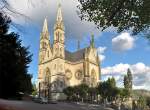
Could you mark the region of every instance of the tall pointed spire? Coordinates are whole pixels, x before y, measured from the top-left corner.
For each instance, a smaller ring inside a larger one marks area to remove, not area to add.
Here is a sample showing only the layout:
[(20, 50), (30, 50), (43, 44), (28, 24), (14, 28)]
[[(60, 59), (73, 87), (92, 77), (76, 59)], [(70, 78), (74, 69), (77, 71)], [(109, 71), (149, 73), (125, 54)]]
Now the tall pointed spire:
[(47, 18), (45, 18), (43, 26), (43, 31), (41, 32), (48, 32), (48, 27)]
[(62, 14), (61, 4), (59, 2), (58, 7), (57, 13), (56, 22), (54, 28), (55, 29), (60, 29), (64, 31), (63, 17)]
[(57, 19), (56, 20), (61, 22), (63, 19), (62, 15), (61, 4), (59, 2), (58, 6), (57, 17)]

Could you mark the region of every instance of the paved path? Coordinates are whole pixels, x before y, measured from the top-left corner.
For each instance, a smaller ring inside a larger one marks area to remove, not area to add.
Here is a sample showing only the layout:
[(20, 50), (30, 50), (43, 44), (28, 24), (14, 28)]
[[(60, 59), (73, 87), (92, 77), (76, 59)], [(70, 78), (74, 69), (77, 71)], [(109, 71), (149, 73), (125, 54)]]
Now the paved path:
[(6, 110), (113, 110), (108, 108), (106, 109), (105, 107), (105, 109), (101, 106), (97, 105), (79, 104), (69, 103), (59, 102), (56, 104), (41, 104), (32, 102), (22, 101), (12, 101), (4, 100), (0, 100), (0, 106), (5, 106), (6, 108)]

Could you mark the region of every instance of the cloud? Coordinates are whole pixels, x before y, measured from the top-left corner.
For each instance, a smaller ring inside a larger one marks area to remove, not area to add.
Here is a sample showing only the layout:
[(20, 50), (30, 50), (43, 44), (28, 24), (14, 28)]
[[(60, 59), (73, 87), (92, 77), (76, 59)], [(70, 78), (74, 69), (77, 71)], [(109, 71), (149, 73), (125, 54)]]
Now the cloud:
[(134, 47), (134, 43), (135, 39), (131, 36), (130, 35), (130, 34), (126, 32), (124, 33), (123, 33), (119, 35), (112, 39), (112, 46), (115, 51), (120, 52), (132, 49)]
[[(57, 10), (58, 5), (58, 1), (54, 0), (8, 0), (10, 5), (19, 12), (24, 14), (32, 19), (32, 22), (31, 20), (29, 24), (28, 22), (30, 21), (23, 20), (21, 16), (20, 18), (18, 17), (12, 17), (14, 22), (18, 24), (23, 24), (23, 25), (27, 24), (32, 25), (34, 24), (36, 28), (38, 28), (39, 33), (40, 33), (43, 23), (45, 17), (49, 18), (48, 19), (49, 25), (49, 29), (52, 35), (53, 33), (53, 27), (55, 22)], [(94, 32), (95, 36), (99, 36), (100, 34), (100, 32), (93, 23), (85, 21), (81, 21), (77, 14), (77, 9), (78, 11), (77, 5), (79, 4), (78, 0), (61, 0), (63, 16), (64, 20), (66, 36), (68, 38), (84, 39), (82, 38), (89, 35)]]
[(100, 60), (100, 61), (104, 61), (106, 57), (107, 56), (103, 55), (105, 51), (107, 48), (108, 47), (98, 47), (97, 50)]
[(118, 86), (123, 86), (123, 78), (126, 73), (127, 73), (127, 69), (130, 68), (132, 72), (133, 76), (133, 88), (136, 89), (146, 89), (150, 90), (150, 66), (148, 66), (141, 62), (134, 64), (133, 65), (120, 63), (121, 64), (117, 64), (111, 67), (108, 67), (102, 68), (102, 80), (106, 80), (109, 77), (113, 77), (111, 76), (115, 77)]

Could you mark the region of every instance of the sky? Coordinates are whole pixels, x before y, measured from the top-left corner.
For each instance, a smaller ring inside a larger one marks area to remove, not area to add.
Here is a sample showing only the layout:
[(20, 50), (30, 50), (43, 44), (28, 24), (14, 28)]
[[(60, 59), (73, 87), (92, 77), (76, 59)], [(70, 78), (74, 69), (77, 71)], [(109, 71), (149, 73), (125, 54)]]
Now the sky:
[(123, 77), (126, 73), (128, 68), (130, 68), (133, 75), (133, 89), (145, 89), (150, 90), (150, 60), (149, 56), (150, 50), (150, 46), (148, 43), (148, 41), (139, 35), (133, 37), (129, 32), (125, 31), (121, 33), (117, 33), (115, 28), (111, 27), (104, 31), (98, 30), (94, 24), (95, 23), (85, 21), (81, 21), (77, 14), (78, 10), (77, 5), (79, 5), (78, 0), (8, 0), (8, 2), (12, 8), (28, 17), (26, 18), (19, 16), (11, 16), (13, 23), (19, 24), (20, 28), (18, 29), (11, 27), (11, 31), (19, 32), (20, 36), (21, 41), (22, 39), (22, 44), (27, 47), (28, 46), (30, 47), (30, 51), (33, 55), (33, 60), (29, 66), (29, 73), (33, 75), (33, 82), (37, 82), (38, 59), (39, 43), (40, 33), (42, 30), (44, 19), (46, 16), (48, 20), (48, 24), (50, 35), (50, 41), (52, 44), (53, 38), (53, 29), (56, 17), (58, 2), (61, 2), (63, 14), (64, 23), (65, 27), (65, 35), (66, 39), (65, 43), (66, 45), (66, 49), (73, 52), (77, 50), (77, 43), (79, 39), (82, 48), (89, 46), (90, 39), (92, 32), (95, 36), (95, 46), (101, 60), (101, 70), (102, 74), (100, 80), (104, 81), (111, 77), (115, 77), (117, 82), (117, 86), (123, 87)]

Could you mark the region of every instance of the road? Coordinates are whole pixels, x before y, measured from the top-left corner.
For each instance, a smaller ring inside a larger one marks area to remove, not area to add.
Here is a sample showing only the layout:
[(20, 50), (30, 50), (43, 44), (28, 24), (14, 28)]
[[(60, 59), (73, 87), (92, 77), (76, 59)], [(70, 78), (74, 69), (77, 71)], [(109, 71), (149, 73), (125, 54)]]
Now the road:
[(6, 110), (112, 110), (114, 109), (105, 108), (105, 109), (101, 106), (100, 105), (84, 104), (67, 103), (63, 102), (59, 102), (56, 104), (43, 104), (35, 103), (31, 101), (12, 101), (4, 100), (0, 100), (0, 106), (5, 106), (6, 108)]

